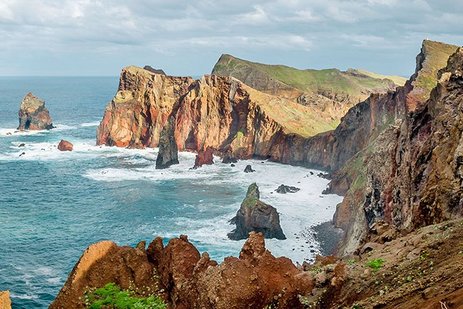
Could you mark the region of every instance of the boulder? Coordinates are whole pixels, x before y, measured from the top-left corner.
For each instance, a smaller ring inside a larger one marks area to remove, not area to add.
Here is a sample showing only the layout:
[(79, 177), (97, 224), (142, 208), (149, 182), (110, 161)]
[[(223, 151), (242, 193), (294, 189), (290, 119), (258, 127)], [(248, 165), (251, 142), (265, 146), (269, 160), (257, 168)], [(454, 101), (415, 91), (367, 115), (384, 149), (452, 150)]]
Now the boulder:
[(245, 173), (248, 173), (255, 172), (255, 170), (253, 170), (251, 165), (247, 165), (244, 170)]
[(174, 119), (172, 117), (162, 131), (160, 137), (159, 146), (159, 150), (158, 155), (156, 161), (156, 169), (164, 169), (169, 167), (175, 164), (179, 164), (178, 157), (178, 150), (174, 135), (174, 128), (173, 123)]
[(58, 145), (58, 149), (61, 151), (72, 151), (73, 149), (73, 144), (70, 142), (65, 140), (61, 140), (59, 144)]
[(9, 291), (0, 291), (0, 308), (3, 309), (11, 309), (11, 304), (10, 295)]
[(274, 238), (282, 240), (286, 238), (280, 225), (279, 214), (275, 208), (259, 200), (260, 194), (258, 187), (255, 182), (249, 186), (246, 196), (241, 205), (241, 206), (236, 215), (230, 222), (236, 225), (236, 229), (229, 233), (228, 237), (233, 240), (246, 239), (251, 231), (261, 232), (265, 238)]
[(18, 130), (22, 131), (27, 130), (48, 130), (54, 128), (49, 112), (46, 108), (44, 101), (36, 97), (32, 93), (28, 93), (24, 98), (21, 103), (20, 108), (18, 113), (19, 119), (19, 123)]
[(203, 165), (211, 165), (214, 163), (213, 158), (214, 149), (210, 147), (208, 147), (204, 150), (198, 151), (198, 153), (196, 156), (195, 163), (193, 168), (196, 169), (202, 166)]
[(300, 191), (300, 188), (294, 187), (295, 186), (290, 186), (282, 184), (275, 190), (278, 193), (283, 194), (290, 193), (294, 193)]

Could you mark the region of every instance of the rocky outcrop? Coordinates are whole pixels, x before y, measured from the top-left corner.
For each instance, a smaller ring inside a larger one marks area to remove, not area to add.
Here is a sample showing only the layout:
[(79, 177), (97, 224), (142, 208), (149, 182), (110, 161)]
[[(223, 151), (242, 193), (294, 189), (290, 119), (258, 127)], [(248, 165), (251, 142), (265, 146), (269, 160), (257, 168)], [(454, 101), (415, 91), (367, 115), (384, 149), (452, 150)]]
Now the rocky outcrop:
[(18, 130), (22, 131), (25, 130), (49, 130), (53, 128), (52, 120), (47, 109), (46, 109), (44, 101), (38, 98), (31, 93), (28, 93), (24, 98), (21, 103), (20, 108), (18, 113), (19, 117), (19, 123)]
[(167, 124), (162, 131), (160, 136), (159, 149), (158, 155), (156, 161), (156, 169), (162, 169), (167, 168), (175, 164), (179, 164), (178, 157), (178, 150), (177, 145), (175, 141), (174, 134), (173, 119), (170, 119)]
[(137, 292), (143, 295), (150, 294), (157, 285), (157, 281), (155, 277), (156, 272), (154, 266), (149, 261), (145, 250), (128, 247), (120, 247), (110, 241), (103, 241), (92, 245), (86, 250), (73, 269), (65, 284), (50, 307), (58, 309), (69, 308), (85, 308), (84, 301), (84, 293), (90, 289), (102, 287), (108, 283), (114, 283), (124, 289), (132, 289), (137, 286)]
[(165, 248), (161, 238), (156, 238), (148, 247), (147, 251), (126, 247), (119, 247), (111, 242), (101, 242), (89, 247), (71, 273), (67, 281), (50, 308), (84, 308), (82, 301), (85, 290), (100, 287), (112, 281), (124, 288), (131, 279), (131, 290), (160, 294), (172, 308), (209, 308), (219, 309), (262, 308), (269, 306), (276, 308), (303, 308), (298, 296), (308, 294), (312, 289), (312, 279), (309, 274), (299, 269), (287, 258), (275, 258), (266, 248), (262, 234), (251, 233), (242, 250), (239, 257), (228, 257), (219, 265), (205, 253), (201, 255), (185, 236), (175, 239), (171, 239)]
[(245, 169), (244, 170), (245, 173), (251, 173), (256, 171), (252, 168), (252, 167), (251, 165), (246, 165)]
[(162, 69), (156, 69), (148, 65), (144, 66), (143, 69), (144, 69), (151, 72), (152, 73), (163, 75), (167, 75), (166, 74)]
[(214, 152), (213, 148), (209, 147), (208, 147), (205, 149), (199, 150), (196, 156), (195, 161), (193, 168), (194, 169), (196, 169), (204, 165), (210, 165), (214, 164), (213, 157)]
[(246, 196), (241, 205), (241, 206), (236, 215), (230, 222), (236, 225), (236, 228), (228, 234), (229, 238), (234, 240), (247, 239), (249, 232), (259, 232), (263, 234), (265, 238), (274, 238), (282, 240), (286, 238), (280, 226), (279, 215), (276, 209), (273, 207), (260, 201), (260, 193), (257, 185), (254, 183), (249, 186)]
[(11, 309), (11, 304), (10, 295), (9, 291), (0, 291), (0, 308), (3, 309)]
[(59, 151), (72, 151), (73, 149), (73, 144), (70, 142), (65, 140), (61, 140), (57, 147)]
[(301, 190), (298, 188), (294, 186), (290, 186), (282, 184), (274, 191), (281, 194), (291, 193), (295, 193)]

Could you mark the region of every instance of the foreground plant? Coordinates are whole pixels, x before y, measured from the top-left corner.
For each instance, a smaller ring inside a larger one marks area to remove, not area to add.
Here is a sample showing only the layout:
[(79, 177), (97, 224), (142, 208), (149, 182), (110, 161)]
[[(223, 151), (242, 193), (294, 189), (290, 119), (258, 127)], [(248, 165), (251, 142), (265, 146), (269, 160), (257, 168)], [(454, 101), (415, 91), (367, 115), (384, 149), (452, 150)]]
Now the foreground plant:
[(377, 259), (375, 259), (368, 261), (366, 265), (371, 268), (376, 272), (377, 271), (382, 267), (385, 261), (383, 259), (379, 258)]
[(87, 308), (94, 309), (104, 309), (108, 308), (121, 309), (143, 308), (150, 309), (164, 309), (167, 307), (163, 300), (159, 297), (154, 295), (147, 297), (137, 297), (134, 292), (129, 290), (123, 290), (114, 283), (108, 283), (103, 287), (87, 293), (85, 295), (85, 304)]

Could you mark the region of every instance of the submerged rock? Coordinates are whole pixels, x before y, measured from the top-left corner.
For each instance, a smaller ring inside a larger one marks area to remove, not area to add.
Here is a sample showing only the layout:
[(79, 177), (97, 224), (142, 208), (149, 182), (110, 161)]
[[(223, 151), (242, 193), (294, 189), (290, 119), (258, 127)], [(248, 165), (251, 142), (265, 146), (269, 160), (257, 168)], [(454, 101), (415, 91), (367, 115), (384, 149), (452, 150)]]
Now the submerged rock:
[(22, 131), (25, 130), (48, 130), (54, 128), (49, 112), (45, 107), (45, 102), (42, 100), (36, 97), (31, 93), (28, 93), (24, 98), (21, 103), (20, 108), (18, 113), (19, 119), (19, 123), (18, 130)]
[(59, 144), (58, 145), (58, 149), (61, 151), (73, 151), (73, 144), (70, 142), (65, 140), (61, 140)]
[(259, 200), (260, 194), (258, 187), (255, 182), (249, 186), (246, 196), (241, 205), (241, 206), (236, 215), (230, 222), (236, 225), (236, 229), (229, 233), (228, 237), (233, 240), (246, 239), (251, 231), (261, 232), (265, 238), (276, 238), (281, 240), (286, 239), (286, 237), (283, 232), (280, 225), (279, 214), (275, 208)]
[(213, 157), (214, 150), (210, 147), (208, 147), (204, 150), (199, 151), (197, 155), (196, 156), (195, 163), (193, 168), (195, 169), (200, 167), (203, 165), (210, 165), (214, 164)]
[(247, 165), (244, 170), (245, 173), (248, 173), (255, 172), (255, 170), (253, 170), (251, 165)]
[(9, 291), (0, 291), (0, 308), (3, 309), (11, 309), (11, 304), (10, 295)]
[(174, 135), (173, 118), (168, 121), (168, 123), (161, 132), (159, 144), (159, 152), (156, 161), (156, 169), (164, 169), (169, 167), (175, 164), (179, 164), (178, 157), (178, 148), (175, 139)]
[(275, 190), (278, 193), (283, 194), (290, 193), (294, 193), (300, 191), (300, 188), (294, 187), (295, 186), (290, 186), (282, 184)]

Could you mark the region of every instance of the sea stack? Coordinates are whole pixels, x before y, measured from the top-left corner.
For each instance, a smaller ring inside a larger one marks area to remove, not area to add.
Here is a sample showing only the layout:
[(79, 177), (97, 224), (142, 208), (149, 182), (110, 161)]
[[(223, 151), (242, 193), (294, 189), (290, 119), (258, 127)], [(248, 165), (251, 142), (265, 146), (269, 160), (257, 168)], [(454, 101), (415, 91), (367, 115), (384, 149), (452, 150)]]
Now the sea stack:
[(52, 120), (50, 116), (48, 111), (45, 106), (45, 102), (32, 94), (33, 93), (28, 93), (24, 98), (21, 103), (20, 108), (18, 113), (19, 117), (19, 123), (18, 130), (49, 130), (53, 128)]
[(156, 162), (156, 169), (164, 169), (169, 167), (175, 164), (179, 164), (178, 157), (178, 148), (175, 140), (174, 133), (173, 118), (171, 118), (161, 132), (160, 136), (159, 145), (159, 150)]
[(259, 232), (263, 234), (265, 238), (274, 238), (282, 240), (287, 239), (284, 234), (280, 225), (279, 214), (275, 208), (259, 200), (260, 194), (258, 187), (255, 182), (249, 186), (246, 196), (241, 205), (241, 206), (236, 215), (230, 222), (236, 225), (236, 229), (229, 233), (228, 232), (228, 237), (233, 240), (247, 239), (250, 232)]
[(214, 149), (210, 147), (208, 147), (204, 150), (202, 150), (198, 151), (198, 154), (196, 155), (195, 162), (193, 169), (196, 169), (202, 166), (203, 165), (210, 165), (214, 164), (213, 157)]

